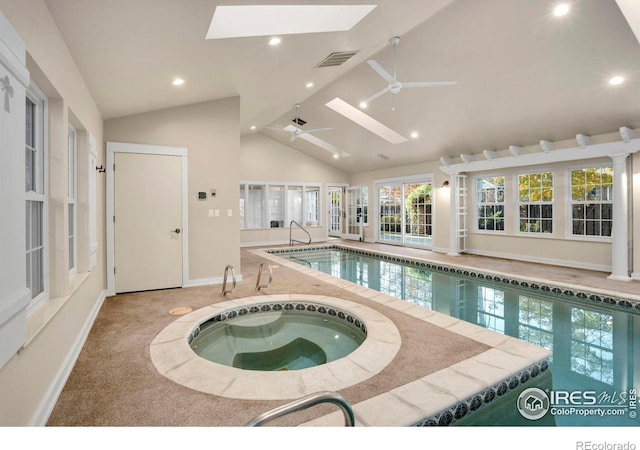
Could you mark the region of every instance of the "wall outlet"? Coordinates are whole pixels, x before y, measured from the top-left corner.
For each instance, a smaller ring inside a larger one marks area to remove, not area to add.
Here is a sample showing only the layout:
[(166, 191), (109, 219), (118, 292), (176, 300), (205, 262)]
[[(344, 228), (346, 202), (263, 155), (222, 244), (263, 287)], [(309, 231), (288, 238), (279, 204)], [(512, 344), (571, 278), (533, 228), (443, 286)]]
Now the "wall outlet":
[(213, 209), (209, 209), (208, 212), (208, 216), (210, 217), (214, 217), (214, 211)]

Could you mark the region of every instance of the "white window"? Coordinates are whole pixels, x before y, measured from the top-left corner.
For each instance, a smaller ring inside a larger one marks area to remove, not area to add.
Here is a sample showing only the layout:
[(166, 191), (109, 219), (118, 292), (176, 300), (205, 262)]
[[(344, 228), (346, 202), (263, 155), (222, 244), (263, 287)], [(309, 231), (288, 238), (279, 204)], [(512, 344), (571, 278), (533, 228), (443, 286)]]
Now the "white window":
[(610, 237), (612, 229), (613, 189), (613, 167), (590, 167), (588, 168), (572, 169), (570, 173), (571, 185), (571, 234), (575, 236), (595, 236)]
[(77, 271), (77, 200), (77, 138), (75, 129), (69, 125), (68, 136), (68, 194), (67, 198), (68, 210), (68, 245), (69, 271), (72, 273)]
[(284, 205), (284, 199), (285, 195), (284, 186), (273, 185), (268, 187), (268, 203), (269, 225), (270, 228), (278, 228), (284, 226), (284, 212), (285, 214)]
[(240, 184), (240, 225), (242, 230), (288, 227), (293, 219), (304, 227), (320, 226), (320, 184), (314, 184), (304, 185), (300, 184), (266, 183), (253, 183), (249, 182)]
[(31, 307), (44, 300), (48, 297), (48, 281), (47, 277), (48, 253), (47, 248), (48, 224), (47, 215), (48, 205), (46, 188), (47, 184), (46, 155), (45, 148), (45, 126), (46, 97), (33, 85), (27, 90), (26, 105), (25, 178), (26, 223), (26, 282), (31, 291), (32, 298)]
[(477, 178), (476, 183), (476, 196), (477, 218), (477, 229), (483, 231), (504, 231), (505, 205), (505, 176), (496, 176), (494, 177)]
[(519, 231), (525, 233), (553, 233), (553, 197), (554, 193), (553, 172), (539, 172), (539, 173), (518, 174), (518, 194), (519, 216)]
[(303, 197), (302, 193), (303, 189), (302, 186), (289, 186), (287, 190), (287, 208), (288, 214), (287, 219), (288, 225), (291, 221), (295, 221), (302, 226), (302, 222), (303, 210), (302, 201)]
[(320, 186), (305, 186), (304, 209), (304, 226), (318, 226), (320, 222)]

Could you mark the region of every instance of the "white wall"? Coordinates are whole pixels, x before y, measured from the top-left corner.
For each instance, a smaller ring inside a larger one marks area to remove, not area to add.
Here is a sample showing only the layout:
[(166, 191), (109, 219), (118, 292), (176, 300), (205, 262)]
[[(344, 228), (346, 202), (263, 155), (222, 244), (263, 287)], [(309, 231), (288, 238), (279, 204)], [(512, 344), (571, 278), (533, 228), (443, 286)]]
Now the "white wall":
[[(52, 112), (49, 116), (49, 136), (50, 190), (53, 196), (49, 203), (49, 244), (51, 248), (49, 262), (51, 273), (50, 299), (30, 312), (27, 321), (27, 344), (0, 369), (0, 425), (40, 425), (44, 424), (67, 377), (102, 302), (105, 287), (104, 258), (104, 178), (98, 178), (95, 194), (97, 227), (95, 237), (98, 243), (97, 264), (93, 271), (70, 277), (65, 265), (68, 257), (65, 251), (54, 246), (64, 241), (67, 224), (66, 204), (54, 192), (58, 184), (66, 185), (66, 137), (69, 120), (81, 132), (91, 133), (99, 144), (102, 140), (103, 125), (101, 116), (48, 10), (44, 0), (0, 0), (0, 9), (26, 44), (27, 66), (32, 78), (49, 98)], [(20, 264), (2, 251), (2, 261), (10, 260), (12, 264)], [(24, 174), (24, 161), (21, 166), (15, 168), (17, 175)], [(99, 147), (98, 164), (104, 160), (104, 151)], [(24, 206), (24, 191), (17, 198)], [(83, 230), (81, 239), (88, 239), (87, 232)], [(24, 211), (20, 217), (24, 231)], [(25, 155), (21, 148), (18, 153)]]
[[(189, 279), (185, 284), (203, 284), (221, 282), (227, 263), (240, 268), (240, 234), (238, 225), (239, 187), (240, 132), (239, 128), (240, 106), (239, 96), (225, 99), (139, 114), (105, 121), (105, 141), (178, 147), (185, 147), (188, 151), (188, 250)], [(208, 209), (219, 209), (219, 217), (210, 218)], [(198, 191), (207, 192), (207, 200), (198, 200)], [(216, 198), (209, 196), (211, 189), (216, 189)], [(231, 210), (233, 215), (227, 216), (227, 210)]]

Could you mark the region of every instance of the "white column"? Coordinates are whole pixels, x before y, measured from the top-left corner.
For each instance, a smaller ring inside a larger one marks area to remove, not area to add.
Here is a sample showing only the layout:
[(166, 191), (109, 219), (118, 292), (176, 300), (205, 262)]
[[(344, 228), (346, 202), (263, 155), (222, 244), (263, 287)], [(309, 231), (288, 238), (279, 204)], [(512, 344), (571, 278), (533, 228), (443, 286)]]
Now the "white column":
[(614, 196), (613, 200), (612, 251), (612, 272), (608, 279), (623, 281), (630, 281), (629, 272), (629, 260), (628, 244), (629, 240), (628, 231), (628, 177), (626, 161), (629, 155), (628, 153), (620, 153), (610, 155), (613, 161), (613, 172), (614, 176), (613, 187), (613, 192)]
[(460, 254), (458, 234), (459, 222), (458, 213), (459, 203), (458, 205), (457, 184), (458, 178), (457, 173), (451, 173), (449, 182), (450, 206), (449, 241), (449, 250), (448, 255), (453, 256), (459, 256)]

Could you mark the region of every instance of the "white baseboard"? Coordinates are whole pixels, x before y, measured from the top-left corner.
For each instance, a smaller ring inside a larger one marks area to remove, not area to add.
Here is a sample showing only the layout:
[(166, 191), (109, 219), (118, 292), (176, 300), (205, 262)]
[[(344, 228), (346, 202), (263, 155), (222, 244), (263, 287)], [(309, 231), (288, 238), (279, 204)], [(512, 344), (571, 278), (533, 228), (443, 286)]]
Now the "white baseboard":
[(63, 365), (55, 378), (52, 382), (40, 406), (31, 426), (45, 426), (66, 383), (71, 373), (96, 318), (107, 295), (106, 290), (103, 290), (100, 294), (73, 345), (68, 352)]
[[(192, 280), (188, 280), (183, 286), (184, 288), (193, 287), (213, 285), (219, 285), (223, 283), (225, 277), (216, 277), (214, 278), (198, 279)], [(236, 282), (242, 281), (242, 275), (236, 275)]]
[(611, 265), (603, 265), (591, 264), (580, 262), (535, 257), (528, 255), (523, 255), (523, 256), (505, 253), (469, 250), (466, 253), (475, 255), (514, 260), (552, 265), (566, 267), (590, 270), (604, 272), (611, 272)]
[(631, 278), (634, 280), (640, 280), (640, 273), (634, 272), (631, 274)]

